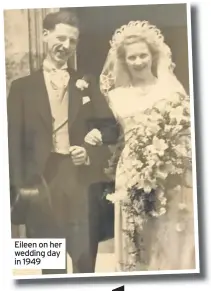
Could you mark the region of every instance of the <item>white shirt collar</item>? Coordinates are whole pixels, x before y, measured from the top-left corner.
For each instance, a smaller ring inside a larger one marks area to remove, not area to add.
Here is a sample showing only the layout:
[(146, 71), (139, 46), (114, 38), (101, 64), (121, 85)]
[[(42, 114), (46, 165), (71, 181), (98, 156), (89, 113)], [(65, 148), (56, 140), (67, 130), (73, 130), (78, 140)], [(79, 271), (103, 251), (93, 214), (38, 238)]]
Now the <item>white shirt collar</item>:
[(47, 71), (48, 72), (52, 72), (52, 71), (56, 72), (54, 71), (67, 70), (68, 68), (67, 63), (66, 63), (60, 68), (59, 69), (55, 67), (56, 66), (47, 59), (46, 58), (43, 62), (43, 70)]

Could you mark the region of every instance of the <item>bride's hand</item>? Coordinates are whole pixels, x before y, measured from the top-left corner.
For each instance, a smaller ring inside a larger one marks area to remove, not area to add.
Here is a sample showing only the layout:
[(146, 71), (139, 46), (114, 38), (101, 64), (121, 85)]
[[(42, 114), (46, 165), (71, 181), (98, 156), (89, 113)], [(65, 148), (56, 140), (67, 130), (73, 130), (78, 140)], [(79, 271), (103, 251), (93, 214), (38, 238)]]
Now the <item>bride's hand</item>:
[(102, 144), (102, 136), (101, 132), (97, 129), (94, 129), (90, 131), (85, 137), (84, 141), (89, 144), (95, 146), (103, 145)]

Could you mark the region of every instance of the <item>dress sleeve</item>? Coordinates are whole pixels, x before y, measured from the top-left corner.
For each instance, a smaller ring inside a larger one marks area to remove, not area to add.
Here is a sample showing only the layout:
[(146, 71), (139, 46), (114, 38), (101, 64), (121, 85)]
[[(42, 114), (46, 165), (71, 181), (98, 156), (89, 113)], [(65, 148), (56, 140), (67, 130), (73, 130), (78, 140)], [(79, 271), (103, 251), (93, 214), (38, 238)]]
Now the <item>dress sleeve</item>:
[(115, 107), (115, 103), (114, 100), (115, 102), (116, 93), (116, 89), (112, 90), (111, 90), (106, 97), (105, 97), (109, 106), (112, 111), (113, 114), (118, 121), (118, 115)]

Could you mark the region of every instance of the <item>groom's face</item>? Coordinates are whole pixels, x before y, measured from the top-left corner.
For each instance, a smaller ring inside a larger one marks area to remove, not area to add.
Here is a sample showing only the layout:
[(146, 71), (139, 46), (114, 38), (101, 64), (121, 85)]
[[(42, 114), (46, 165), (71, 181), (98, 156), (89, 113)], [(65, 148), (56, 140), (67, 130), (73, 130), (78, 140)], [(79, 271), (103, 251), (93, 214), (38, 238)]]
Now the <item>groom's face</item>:
[(60, 66), (66, 63), (69, 57), (74, 54), (75, 51), (77, 46), (79, 34), (79, 32), (78, 28), (65, 24), (61, 23), (55, 26), (54, 30), (48, 31), (50, 30), (44, 30), (44, 41), (47, 43), (48, 55), (54, 63)]

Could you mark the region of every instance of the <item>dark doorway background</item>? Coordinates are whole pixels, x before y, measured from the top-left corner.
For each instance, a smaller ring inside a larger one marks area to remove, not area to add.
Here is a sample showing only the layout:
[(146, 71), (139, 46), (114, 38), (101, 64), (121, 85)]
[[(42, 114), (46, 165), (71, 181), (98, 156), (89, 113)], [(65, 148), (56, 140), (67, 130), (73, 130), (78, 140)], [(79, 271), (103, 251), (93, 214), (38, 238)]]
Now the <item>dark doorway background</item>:
[(146, 20), (155, 25), (161, 30), (165, 38), (166, 43), (170, 46), (173, 56), (173, 60), (176, 64), (175, 72), (178, 78), (182, 83), (188, 94), (189, 92), (188, 56), (187, 24), (186, 9), (186, 4), (161, 4), (157, 5), (110, 6), (98, 7), (82, 7), (74, 9), (79, 17), (81, 27), (80, 28), (80, 39), (77, 54), (77, 68), (85, 73), (92, 73), (98, 78), (102, 70), (109, 48), (109, 42), (115, 30), (121, 26), (128, 23), (129, 21)]

